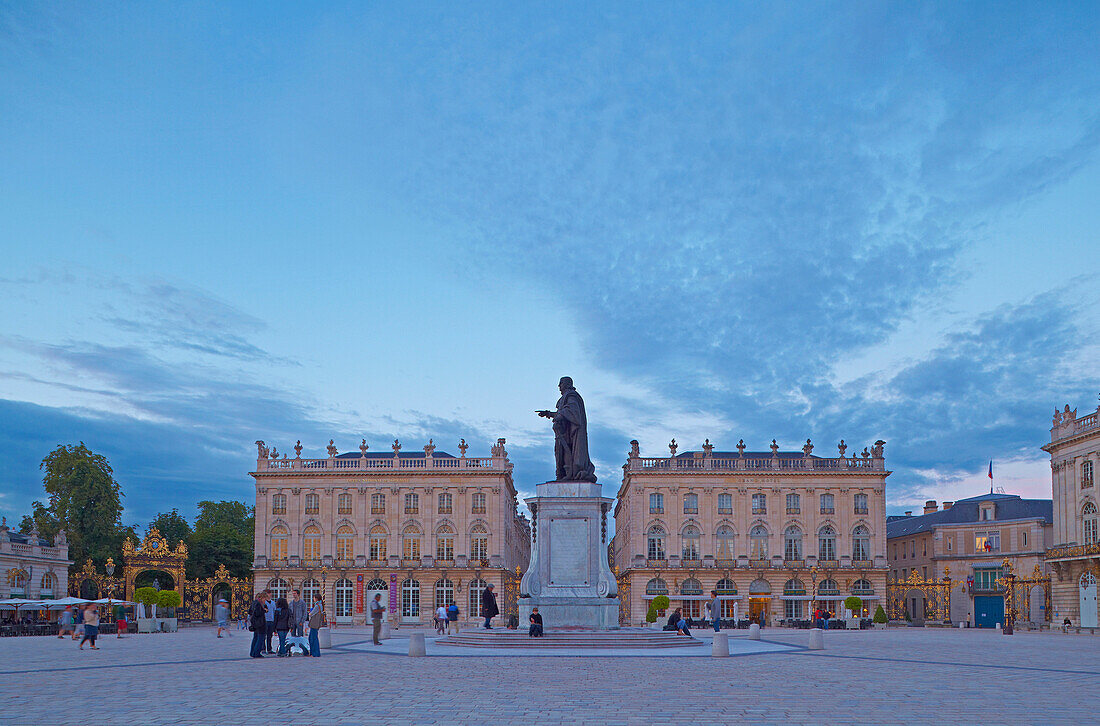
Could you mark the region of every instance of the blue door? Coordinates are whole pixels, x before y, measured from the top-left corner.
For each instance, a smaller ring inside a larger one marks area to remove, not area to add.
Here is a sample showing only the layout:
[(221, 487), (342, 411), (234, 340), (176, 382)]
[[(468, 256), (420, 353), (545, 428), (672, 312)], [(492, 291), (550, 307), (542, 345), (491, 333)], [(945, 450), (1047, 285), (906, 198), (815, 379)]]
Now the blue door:
[(1004, 624), (1004, 601), (1003, 596), (976, 596), (974, 600), (975, 604), (975, 623), (976, 627), (987, 628), (993, 628), (998, 623)]

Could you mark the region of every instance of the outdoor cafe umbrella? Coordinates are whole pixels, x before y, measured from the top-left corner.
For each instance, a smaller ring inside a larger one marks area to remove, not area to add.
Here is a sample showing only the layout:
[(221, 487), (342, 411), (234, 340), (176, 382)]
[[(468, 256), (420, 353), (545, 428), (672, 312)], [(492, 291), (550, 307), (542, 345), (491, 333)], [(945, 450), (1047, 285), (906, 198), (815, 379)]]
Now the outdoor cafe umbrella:
[(0, 601), (0, 610), (7, 610), (44, 609), (47, 605), (46, 601), (13, 599)]
[(83, 598), (69, 596), (67, 597), (53, 600), (45, 601), (47, 605), (47, 609), (53, 610), (56, 609), (60, 610), (70, 606), (82, 605), (90, 601)]

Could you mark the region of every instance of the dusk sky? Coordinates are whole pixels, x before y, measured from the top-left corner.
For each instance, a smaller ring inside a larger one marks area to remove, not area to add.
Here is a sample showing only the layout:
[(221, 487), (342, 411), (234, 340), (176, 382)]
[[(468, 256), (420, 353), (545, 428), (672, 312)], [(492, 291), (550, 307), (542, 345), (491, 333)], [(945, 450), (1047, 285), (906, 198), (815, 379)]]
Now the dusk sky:
[(552, 432), (533, 410), (554, 406), (558, 377), (571, 374), (588, 407), (592, 454), (606, 494), (615, 494), (631, 438), (650, 456), (699, 448), (705, 437), (727, 452), (743, 437), (750, 450), (798, 450), (808, 436), (823, 457), (886, 440), (889, 511), (988, 492), (988, 461), (1006, 492), (1050, 498), (1049, 429), (1055, 406), (1094, 412), (1100, 390), (1100, 16), (1094, 3), (965, 3), (523, 4), (0, 3), (0, 512), (16, 523), (42, 493), (39, 462), (55, 445), (82, 442), (109, 458), (125, 494), (125, 522), (143, 527), (157, 512), (177, 507), (190, 518), (199, 499), (254, 499), (255, 440), (321, 458), (331, 437), (343, 453), (365, 438), (373, 451), (418, 450), (429, 440), (454, 455), (461, 436), (479, 457), (504, 436), (522, 496), (553, 475)]

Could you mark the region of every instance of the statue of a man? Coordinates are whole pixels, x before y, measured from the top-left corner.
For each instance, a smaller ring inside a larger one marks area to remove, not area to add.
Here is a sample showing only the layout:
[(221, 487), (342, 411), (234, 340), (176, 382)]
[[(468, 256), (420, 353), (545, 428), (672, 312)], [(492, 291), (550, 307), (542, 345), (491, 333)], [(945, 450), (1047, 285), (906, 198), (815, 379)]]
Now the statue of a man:
[(583, 400), (574, 387), (571, 377), (561, 377), (559, 384), (561, 395), (556, 405), (556, 411), (542, 410), (536, 412), (539, 416), (552, 419), (555, 436), (556, 478), (559, 481), (579, 481), (596, 482), (597, 478), (588, 452), (587, 423)]

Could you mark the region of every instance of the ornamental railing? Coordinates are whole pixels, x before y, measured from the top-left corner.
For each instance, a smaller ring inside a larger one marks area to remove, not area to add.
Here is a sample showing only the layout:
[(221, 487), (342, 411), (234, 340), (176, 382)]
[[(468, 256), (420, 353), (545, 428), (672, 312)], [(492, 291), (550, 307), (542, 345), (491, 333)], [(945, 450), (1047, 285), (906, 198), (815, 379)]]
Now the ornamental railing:
[(885, 459), (872, 457), (845, 457), (831, 458), (809, 457), (783, 458), (762, 456), (716, 457), (633, 457), (628, 460), (627, 469), (634, 471), (660, 471), (681, 470), (726, 472), (731, 471), (759, 471), (763, 470), (792, 472), (813, 471), (877, 472), (885, 470)]
[(1045, 556), (1047, 560), (1064, 558), (1077, 557), (1100, 554), (1100, 542), (1085, 545), (1069, 546), (1048, 549)]
[(264, 457), (257, 460), (256, 471), (352, 471), (418, 471), (438, 469), (453, 471), (507, 471), (508, 460), (503, 457), (419, 458), (370, 458), (360, 457), (343, 459), (334, 457), (322, 459), (283, 458), (277, 459)]
[(1051, 439), (1054, 441), (1071, 436), (1096, 428), (1100, 425), (1100, 409), (1099, 411), (1082, 417), (1063, 420), (1051, 429)]

